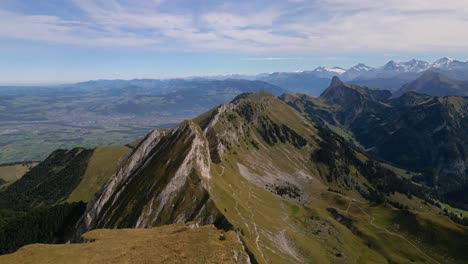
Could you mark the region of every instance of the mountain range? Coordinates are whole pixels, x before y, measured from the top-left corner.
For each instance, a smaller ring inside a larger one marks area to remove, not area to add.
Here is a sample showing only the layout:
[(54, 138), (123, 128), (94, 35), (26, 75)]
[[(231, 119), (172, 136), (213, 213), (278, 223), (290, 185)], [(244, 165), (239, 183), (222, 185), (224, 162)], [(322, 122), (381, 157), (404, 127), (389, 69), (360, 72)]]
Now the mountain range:
[(254, 79), (258, 79), (281, 87), (293, 92), (305, 93), (314, 96), (318, 96), (327, 86), (333, 76), (337, 76), (346, 81), (353, 84), (396, 91), (405, 84), (414, 80), (422, 75), (426, 71), (432, 71), (441, 73), (452, 79), (463, 80), (468, 80), (468, 62), (445, 57), (432, 63), (415, 59), (405, 62), (400, 62), (390, 61), (381, 67), (374, 68), (360, 63), (348, 69), (337, 67), (329, 68), (323, 67), (319, 67), (311, 71), (289, 72), (279, 72), (268, 74), (255, 75)]
[[(351, 84), (392, 91), (394, 97), (401, 95), (406, 91), (415, 91), (437, 96), (450, 95), (466, 95), (466, 82), (456, 76), (466, 76), (466, 62), (445, 58), (432, 63), (414, 60), (407, 62), (397, 63), (392, 61), (379, 68), (371, 68), (361, 63), (349, 69), (319, 67), (312, 71), (290, 72), (282, 72), (252, 76), (237, 75), (210, 77), (216, 79), (197, 78), (160, 80), (154, 79), (112, 80), (100, 80), (50, 87), (0, 87), (0, 106), (4, 111), (0, 111), (0, 148), (0, 162), (15, 162), (29, 160), (42, 160), (52, 151), (57, 148), (70, 148), (78, 145), (88, 147), (92, 147), (101, 144), (124, 144), (144, 135), (150, 128), (173, 125), (187, 118), (192, 118), (223, 102), (231, 100), (240, 93), (264, 90), (275, 95), (286, 93), (302, 93), (314, 96), (320, 95), (327, 87), (333, 76), (337, 76)], [(33, 127), (36, 136), (31, 137), (29, 132)], [(26, 146), (33, 147), (25, 152)]]
[[(192, 119), (184, 121), (174, 127), (150, 131), (144, 138), (120, 149), (120, 156), (92, 149), (57, 150), (19, 180), (0, 190), (0, 240), (1, 252), (12, 252), (22, 245), (30, 243), (79, 242), (83, 239), (89, 243), (74, 245), (61, 245), (59, 252), (50, 247), (27, 246), (12, 254), (0, 257), (0, 263), (35, 258), (45, 262), (80, 255), (87, 259), (94, 253), (98, 259), (115, 259), (115, 253), (126, 259), (138, 246), (131, 241), (147, 241), (144, 245), (152, 245), (148, 237), (164, 237), (168, 234), (180, 234), (164, 242), (165, 252), (173, 252), (187, 263), (201, 260), (192, 252), (194, 239), (189, 239), (193, 232), (200, 234), (199, 241), (208, 241), (198, 256), (210, 260), (205, 251), (218, 252), (223, 262), (248, 263), (464, 263), (467, 257), (468, 218), (464, 218), (465, 211), (450, 207), (443, 202), (465, 206), (463, 186), (466, 181), (466, 123), (465, 112), (467, 103), (464, 97), (433, 97), (412, 92), (393, 99), (390, 92), (346, 84), (336, 77), (319, 98), (298, 94), (287, 94), (277, 97), (266, 92), (244, 93)], [(110, 245), (118, 246), (120, 254), (108, 249)], [(187, 246), (187, 254), (179, 248), (180, 243)], [(107, 168), (103, 174), (96, 163)], [(217, 229), (202, 227), (213, 224)], [(171, 226), (186, 222), (186, 226)], [(149, 253), (139, 251), (142, 257)]]
[(185, 78), (189, 80), (222, 80), (231, 79), (260, 80), (280, 87), (290, 92), (303, 93), (314, 96), (319, 96), (328, 85), (332, 77), (337, 76), (344, 81), (358, 85), (389, 90), (395, 92), (405, 84), (414, 80), (422, 75), (426, 71), (438, 72), (443, 74), (452, 79), (459, 80), (468, 80), (468, 61), (457, 60), (449, 57), (445, 57), (430, 63), (426, 61), (413, 59), (409, 61), (398, 62), (391, 60), (384, 65), (379, 67), (372, 67), (363, 63), (359, 63), (349, 68), (337, 67), (328, 67), (320, 66), (312, 70), (300, 70), (292, 72), (283, 72), (263, 73), (255, 75), (237, 74), (205, 76), (200, 76)]
[[(346, 84), (335, 76), (329, 87), (317, 98), (304, 95), (286, 95), (282, 97), (289, 104), (305, 114), (310, 118), (327, 125), (332, 129), (338, 130), (355, 145), (360, 146), (376, 157), (404, 169), (421, 173), (415, 179), (435, 187), (441, 198), (456, 204), (464, 208), (468, 208), (467, 184), (468, 180), (467, 159), (468, 144), (466, 130), (468, 123), (468, 98), (456, 96), (438, 97), (417, 93), (413, 91), (408, 92), (397, 98), (392, 98), (389, 91), (372, 89)], [(436, 73), (425, 73), (430, 75), (441, 76)]]
[[(264, 80), (208, 80), (203, 78), (164, 80), (100, 80), (56, 87), (3, 87), (0, 92), (3, 126), (25, 127), (27, 135), (45, 135), (56, 143), (63, 134), (68, 142), (74, 134), (91, 127), (103, 135), (97, 139), (101, 144), (112, 141), (117, 146), (81, 147), (54, 150), (43, 161), (28, 167), (22, 177), (0, 181), (0, 255), (0, 263), (34, 262), (53, 263), (82, 259), (106, 262), (133, 261), (244, 263), (465, 263), (468, 256), (468, 148), (468, 102), (466, 81), (453, 79), (453, 74), (463, 72), (464, 62), (446, 59), (431, 64), (415, 60), (403, 63), (390, 62), (377, 70), (361, 64), (349, 69), (320, 67), (312, 71), (263, 75)], [(146, 135), (127, 137), (115, 143), (115, 134), (123, 119), (135, 122), (140, 117), (147, 126), (137, 126)], [(409, 79), (397, 92), (355, 84), (358, 79), (372, 82)], [(316, 97), (292, 91), (301, 89), (301, 79), (312, 85), (319, 79), (328, 86)], [(153, 128), (161, 116), (184, 119), (176, 124)], [(54, 134), (38, 128), (41, 123), (67, 128)], [(89, 117), (99, 117), (110, 128), (102, 129)], [(7, 129), (2, 135), (3, 141), (16, 133)], [(24, 141), (28, 152), (34, 151), (27, 136)], [(58, 115), (68, 121), (68, 126), (56, 119)], [(34, 243), (68, 243), (55, 246)], [(335, 75), (354, 79), (345, 82)], [(45, 141), (44, 146), (57, 148)]]

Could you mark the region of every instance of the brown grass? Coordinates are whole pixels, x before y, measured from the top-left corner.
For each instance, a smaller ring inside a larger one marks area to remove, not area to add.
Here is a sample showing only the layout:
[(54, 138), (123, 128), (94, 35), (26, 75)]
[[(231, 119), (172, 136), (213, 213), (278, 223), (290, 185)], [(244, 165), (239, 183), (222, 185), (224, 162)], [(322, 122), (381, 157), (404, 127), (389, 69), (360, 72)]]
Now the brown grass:
[(62, 244), (58, 245), (42, 244), (34, 244), (26, 246), (11, 254), (0, 256), (0, 263), (101, 263), (246, 263), (247, 256), (235, 233), (231, 231), (225, 234), (225, 240), (219, 240), (219, 234), (224, 231), (217, 230), (213, 225), (192, 228), (184, 224), (175, 224), (156, 228), (142, 229), (119, 229), (115, 230), (103, 229), (90, 231), (82, 236), (87, 240), (92, 242), (77, 244)]

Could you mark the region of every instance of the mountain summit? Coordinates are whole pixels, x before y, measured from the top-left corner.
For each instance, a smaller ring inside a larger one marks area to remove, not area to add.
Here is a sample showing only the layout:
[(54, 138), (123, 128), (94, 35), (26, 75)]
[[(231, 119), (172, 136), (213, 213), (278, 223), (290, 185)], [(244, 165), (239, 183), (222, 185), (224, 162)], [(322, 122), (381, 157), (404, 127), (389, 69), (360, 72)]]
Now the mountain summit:
[(329, 88), (340, 87), (338, 86), (342, 86), (345, 84), (338, 78), (340, 77), (334, 76), (331, 81)]

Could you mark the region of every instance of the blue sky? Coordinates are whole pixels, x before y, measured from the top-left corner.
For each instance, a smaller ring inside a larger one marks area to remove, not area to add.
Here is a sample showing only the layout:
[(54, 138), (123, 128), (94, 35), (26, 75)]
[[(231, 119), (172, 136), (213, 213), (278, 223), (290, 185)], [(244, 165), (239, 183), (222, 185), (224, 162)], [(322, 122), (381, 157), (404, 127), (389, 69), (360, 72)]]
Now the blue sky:
[(468, 60), (468, 0), (452, 0), (448, 3), (440, 0), (322, 0), (318, 1), (284, 0), (257, 1), (251, 0), (230, 1), (198, 0), (50, 0), (44, 1), (22, 0), (0, 0), (0, 84), (36, 84), (72, 82), (93, 79), (163, 78), (236, 73), (245, 74), (280, 71), (309, 70), (321, 65), (349, 67), (360, 62), (373, 66), (380, 66), (390, 59), (405, 60), (416, 58), (431, 61), (446, 56)]

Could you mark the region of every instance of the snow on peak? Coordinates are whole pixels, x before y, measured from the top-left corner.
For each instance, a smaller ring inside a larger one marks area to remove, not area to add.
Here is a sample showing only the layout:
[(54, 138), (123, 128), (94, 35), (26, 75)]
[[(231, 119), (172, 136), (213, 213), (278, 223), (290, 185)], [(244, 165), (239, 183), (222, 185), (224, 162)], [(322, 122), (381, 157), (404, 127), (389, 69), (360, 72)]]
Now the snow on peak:
[(356, 65), (351, 68), (350, 69), (350, 70), (362, 72), (366, 72), (372, 70), (373, 68), (362, 63), (360, 63)]
[(412, 59), (412, 60), (404, 62), (396, 62), (392, 60), (387, 63), (383, 68), (383, 70), (387, 71), (404, 72), (419, 72), (424, 71), (428, 69), (430, 65), (428, 62), (420, 60)]
[(342, 68), (336, 67), (329, 68), (327, 67), (320, 66), (313, 70), (316, 72), (326, 72), (339, 74), (339, 75), (345, 72), (346, 70)]
[(449, 67), (455, 60), (453, 58), (449, 57), (444, 57), (434, 62), (432, 65), (433, 68), (442, 68)]

